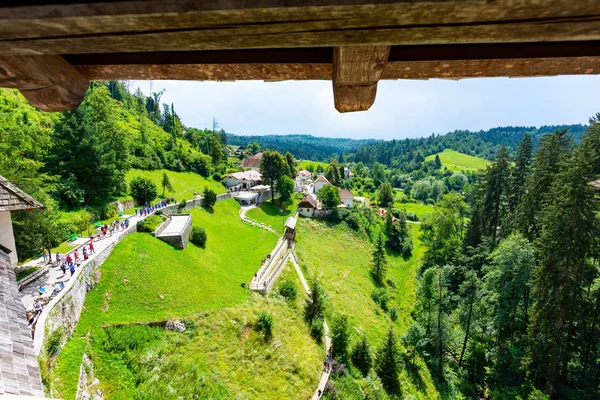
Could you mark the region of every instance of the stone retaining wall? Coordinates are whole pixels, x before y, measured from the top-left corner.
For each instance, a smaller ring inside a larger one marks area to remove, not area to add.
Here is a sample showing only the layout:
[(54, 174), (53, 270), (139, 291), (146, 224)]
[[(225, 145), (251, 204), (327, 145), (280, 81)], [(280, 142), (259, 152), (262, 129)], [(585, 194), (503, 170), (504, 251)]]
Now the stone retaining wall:
[(100, 277), (99, 268), (108, 257), (116, 245), (125, 237), (131, 233), (136, 232), (137, 228), (136, 224), (131, 224), (127, 230), (116, 238), (109, 246), (97, 252), (95, 256), (78, 268), (73, 276), (63, 290), (54, 298), (50, 301), (39, 318), (36, 325), (36, 333), (34, 339), (34, 350), (38, 355), (44, 346), (46, 339), (58, 331), (64, 330), (63, 340), (66, 341), (73, 331), (80, 317), (87, 292), (99, 282)]

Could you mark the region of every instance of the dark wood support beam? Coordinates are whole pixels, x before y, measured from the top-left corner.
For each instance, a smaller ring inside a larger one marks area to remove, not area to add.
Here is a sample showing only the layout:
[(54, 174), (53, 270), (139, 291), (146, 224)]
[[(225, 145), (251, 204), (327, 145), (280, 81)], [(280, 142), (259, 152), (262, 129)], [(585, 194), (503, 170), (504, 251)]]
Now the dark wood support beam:
[(334, 53), (332, 71), (332, 76), (335, 108), (340, 112), (364, 111), (369, 109), (376, 99), (377, 83), (381, 78), (390, 52), (390, 46), (351, 46), (334, 48)]
[(88, 88), (89, 82), (71, 65), (60, 56), (56, 55), (46, 56), (0, 56), (0, 87), (16, 88), (36, 107), (44, 111), (63, 111), (75, 108), (81, 103)]

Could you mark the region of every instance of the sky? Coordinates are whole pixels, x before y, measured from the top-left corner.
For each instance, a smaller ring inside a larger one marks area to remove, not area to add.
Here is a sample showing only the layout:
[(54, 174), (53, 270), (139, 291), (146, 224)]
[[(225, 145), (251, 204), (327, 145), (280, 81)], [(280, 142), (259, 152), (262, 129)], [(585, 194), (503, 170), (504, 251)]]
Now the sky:
[(503, 126), (532, 126), (587, 123), (589, 118), (599, 112), (600, 75), (527, 78), (484, 78), (455, 81), (445, 80), (414, 80), (380, 81), (374, 105), (367, 111), (341, 114), (334, 108), (331, 81), (297, 81), (275, 82), (250, 81), (228, 82), (164, 81), (131, 81), (131, 88), (139, 86), (147, 96), (152, 91), (165, 90), (161, 103), (174, 103), (175, 110), (187, 127), (212, 128), (213, 116), (225, 131), (239, 135), (294, 134), (307, 134), (326, 137), (393, 139), (428, 136), (433, 133), (442, 134), (456, 130), (477, 130)]

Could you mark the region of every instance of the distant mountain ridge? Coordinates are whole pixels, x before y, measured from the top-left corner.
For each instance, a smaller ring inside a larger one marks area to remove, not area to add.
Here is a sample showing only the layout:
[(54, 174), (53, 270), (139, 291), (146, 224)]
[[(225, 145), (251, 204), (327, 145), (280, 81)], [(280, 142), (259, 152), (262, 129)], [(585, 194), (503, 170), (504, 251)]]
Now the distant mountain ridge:
[(289, 151), (297, 158), (315, 161), (328, 161), (336, 156), (342, 160), (361, 162), (368, 164), (376, 162), (390, 165), (394, 159), (420, 151), (425, 156), (440, 152), (447, 148), (466, 154), (491, 160), (502, 145), (506, 146), (511, 153), (515, 151), (519, 143), (526, 134), (531, 134), (535, 147), (542, 136), (560, 130), (567, 129), (577, 143), (586, 131), (588, 125), (576, 124), (574, 125), (550, 125), (538, 127), (528, 126), (507, 126), (478, 131), (458, 130), (444, 134), (433, 134), (427, 137), (386, 140), (318, 137), (310, 135), (256, 135), (246, 136), (227, 133), (227, 139), (229, 144), (246, 146), (255, 141), (264, 149), (276, 150), (282, 153)]

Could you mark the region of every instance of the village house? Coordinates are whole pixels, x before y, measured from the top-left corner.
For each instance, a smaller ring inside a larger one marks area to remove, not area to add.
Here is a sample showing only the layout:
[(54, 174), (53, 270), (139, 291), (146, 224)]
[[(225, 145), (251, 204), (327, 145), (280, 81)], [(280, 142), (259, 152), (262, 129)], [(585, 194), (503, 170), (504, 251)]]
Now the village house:
[(297, 173), (296, 179), (300, 181), (305, 182), (311, 179), (312, 178), (312, 174), (311, 172), (304, 169)]
[(236, 150), (235, 148), (234, 151), (234, 155), (236, 156), (240, 156), (245, 150), (246, 149), (242, 146), (237, 146)]
[(350, 168), (348, 167), (344, 167), (343, 174), (344, 172), (344, 176), (343, 179), (348, 179), (354, 177), (354, 175)]
[(259, 171), (252, 170), (247, 170), (249, 171), (237, 172), (229, 174), (222, 180), (226, 187), (232, 191), (246, 190), (258, 185), (262, 182), (262, 177)]
[(261, 160), (263, 153), (259, 151), (256, 155), (250, 156), (242, 160), (242, 166), (244, 169), (248, 169), (256, 171), (259, 171), (260, 158)]
[(308, 193), (298, 204), (298, 213), (303, 216), (308, 217), (313, 217), (317, 208), (318, 204), (317, 200), (313, 196)]
[(340, 189), (340, 194), (341, 202), (345, 207), (352, 208), (354, 204), (354, 197), (351, 191), (349, 190), (344, 189)]
[(331, 185), (331, 184), (324, 175), (320, 175), (314, 182), (313, 187), (313, 191), (311, 191), (315, 194), (326, 185)]
[(11, 264), (16, 265), (18, 260), (11, 218), (11, 211), (25, 210), (42, 209), (46, 207), (40, 203), (0, 175), (0, 246), (9, 256)]

